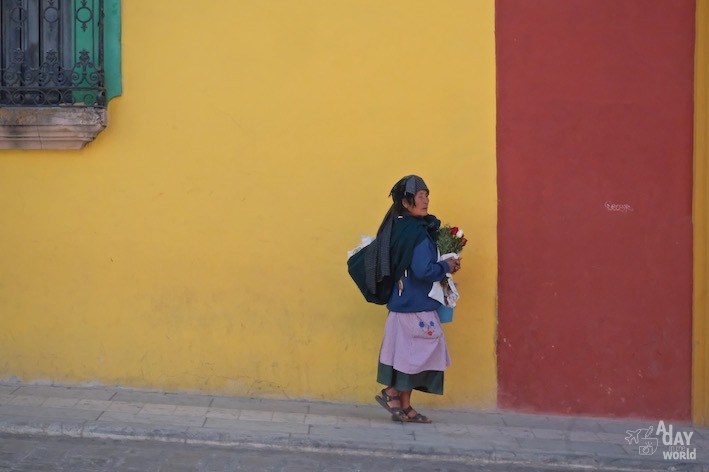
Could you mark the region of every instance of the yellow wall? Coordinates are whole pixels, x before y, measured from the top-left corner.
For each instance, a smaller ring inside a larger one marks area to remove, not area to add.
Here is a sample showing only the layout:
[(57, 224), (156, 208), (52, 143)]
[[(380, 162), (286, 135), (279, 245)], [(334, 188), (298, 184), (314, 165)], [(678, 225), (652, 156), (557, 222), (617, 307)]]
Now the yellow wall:
[(709, 339), (708, 301), (709, 289), (708, 271), (709, 267), (709, 239), (708, 229), (709, 209), (708, 205), (709, 197), (709, 92), (709, 58), (709, 0), (696, 0), (696, 23), (697, 27), (696, 46), (695, 104), (695, 136), (693, 217), (694, 231), (694, 304), (693, 329), (694, 333), (693, 354), (693, 384), (692, 399), (693, 419), (695, 423), (706, 425), (709, 420), (709, 351), (706, 344)]
[(432, 213), (465, 229), (470, 240), (458, 278), (463, 300), (447, 333), (453, 364), (447, 376), (446, 395), (418, 403), (486, 408), (495, 406), (496, 246), (494, 1), (352, 0), (245, 0), (195, 8), (173, 8), (170, 0), (123, 1), (123, 96), (110, 102), (108, 129), (81, 152), (3, 152), (0, 156), (0, 261), (0, 379), (16, 376), (26, 381), (85, 382), (242, 395), (372, 402), (378, 352), (385, 316), (384, 308), (366, 304), (346, 272), (346, 251), (358, 243), (360, 233), (374, 233), (388, 206), (387, 191), (399, 177), (409, 173), (422, 174), (431, 189)]

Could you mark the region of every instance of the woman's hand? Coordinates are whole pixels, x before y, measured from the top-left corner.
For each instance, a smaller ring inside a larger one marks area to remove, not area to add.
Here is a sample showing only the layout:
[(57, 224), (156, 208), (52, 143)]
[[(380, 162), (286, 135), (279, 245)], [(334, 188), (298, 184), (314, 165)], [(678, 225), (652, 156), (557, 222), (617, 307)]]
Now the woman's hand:
[(448, 263), (449, 268), (448, 272), (452, 274), (456, 273), (461, 267), (461, 259), (463, 258), (454, 258), (452, 257), (444, 260)]

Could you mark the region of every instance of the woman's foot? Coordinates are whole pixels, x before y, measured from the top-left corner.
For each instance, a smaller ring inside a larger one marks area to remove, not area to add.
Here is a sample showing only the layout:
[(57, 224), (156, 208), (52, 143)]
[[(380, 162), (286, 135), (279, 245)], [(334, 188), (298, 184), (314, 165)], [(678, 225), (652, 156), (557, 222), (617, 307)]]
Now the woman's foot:
[(401, 405), (399, 393), (398, 391), (392, 388), (381, 389), (381, 392), (375, 396), (375, 400), (384, 408), (388, 411), (394, 416), (403, 417), (404, 414)]
[(427, 424), (433, 422), (427, 417), (419, 413), (410, 406), (407, 408), (402, 409), (403, 415), (399, 416), (395, 418), (395, 415), (392, 415), (392, 420), (412, 423), (416, 423)]

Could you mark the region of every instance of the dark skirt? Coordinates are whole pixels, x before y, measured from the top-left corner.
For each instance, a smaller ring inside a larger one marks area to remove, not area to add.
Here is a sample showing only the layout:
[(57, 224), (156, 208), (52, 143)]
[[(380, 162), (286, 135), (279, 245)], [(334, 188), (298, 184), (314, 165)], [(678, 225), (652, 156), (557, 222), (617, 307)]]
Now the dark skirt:
[(386, 365), (379, 362), (378, 365), (377, 382), (386, 386), (390, 386), (400, 391), (405, 391), (418, 390), (427, 393), (442, 395), (444, 382), (444, 372), (429, 370), (413, 374), (408, 374), (398, 371), (391, 366)]

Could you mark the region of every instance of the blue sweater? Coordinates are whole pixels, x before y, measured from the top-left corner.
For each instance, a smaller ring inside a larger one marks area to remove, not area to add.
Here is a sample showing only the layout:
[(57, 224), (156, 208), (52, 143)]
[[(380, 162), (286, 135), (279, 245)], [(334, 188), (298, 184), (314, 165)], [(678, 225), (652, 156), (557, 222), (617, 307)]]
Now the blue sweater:
[(433, 311), (440, 307), (441, 303), (427, 296), (430, 291), (434, 282), (443, 280), (448, 272), (448, 264), (444, 262), (437, 262), (437, 248), (431, 239), (427, 237), (414, 248), (412, 262), (402, 279), (403, 289), (400, 294), (399, 281), (395, 281), (391, 296), (387, 305), (388, 309), (395, 312), (404, 313), (427, 311)]

